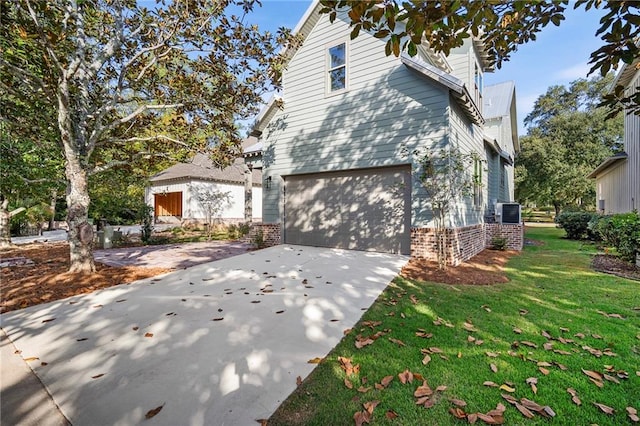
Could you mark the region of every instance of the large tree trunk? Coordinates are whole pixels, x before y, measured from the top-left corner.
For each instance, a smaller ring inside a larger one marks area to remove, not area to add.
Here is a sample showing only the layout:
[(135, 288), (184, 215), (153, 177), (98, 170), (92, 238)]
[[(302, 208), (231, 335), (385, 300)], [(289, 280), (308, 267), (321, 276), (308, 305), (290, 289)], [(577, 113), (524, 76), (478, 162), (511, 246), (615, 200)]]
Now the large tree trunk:
[(66, 172), (68, 183), (67, 201), (68, 207), (67, 221), (69, 228), (68, 238), (70, 247), (70, 272), (92, 273), (96, 271), (93, 255), (93, 240), (94, 236), (93, 227), (88, 221), (88, 211), (90, 200), (88, 192), (86, 171), (81, 168), (79, 162), (67, 159)]
[(76, 133), (72, 131), (74, 127), (69, 109), (69, 94), (67, 82), (62, 80), (58, 89), (58, 121), (65, 158), (65, 172), (67, 180), (67, 203), (68, 207), (67, 220), (69, 229), (68, 236), (70, 248), (70, 272), (91, 273), (96, 271), (93, 255), (93, 240), (94, 236), (93, 227), (88, 221), (88, 210), (90, 202), (87, 171), (82, 162), (87, 149), (83, 135), (78, 126), (75, 126)]
[(0, 206), (0, 249), (9, 248), (13, 246), (11, 241), (10, 226), (10, 219), (11, 215), (8, 209), (8, 199), (4, 199)]

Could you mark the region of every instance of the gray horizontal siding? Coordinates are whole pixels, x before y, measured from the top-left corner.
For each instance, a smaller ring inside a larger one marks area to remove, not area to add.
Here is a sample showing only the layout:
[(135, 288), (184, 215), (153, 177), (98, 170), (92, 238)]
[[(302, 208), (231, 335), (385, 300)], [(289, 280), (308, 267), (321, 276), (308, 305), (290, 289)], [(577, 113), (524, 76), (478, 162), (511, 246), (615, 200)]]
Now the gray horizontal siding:
[[(280, 222), (282, 215), (282, 195), (281, 176), (304, 173), (405, 164), (412, 159), (403, 154), (422, 145), (440, 144), (446, 136), (448, 94), (443, 88), (429, 83), (403, 66), (397, 58), (384, 56), (384, 42), (364, 34), (353, 41), (349, 40), (350, 27), (339, 18), (333, 26), (324, 15), (290, 62), (284, 76), (284, 110), (277, 113), (270, 129), (263, 133), (264, 152), (264, 176), (272, 176), (272, 188), (264, 191), (263, 218), (265, 222)], [(325, 50), (327, 43), (344, 39), (348, 44), (349, 91), (329, 97), (325, 93)]]

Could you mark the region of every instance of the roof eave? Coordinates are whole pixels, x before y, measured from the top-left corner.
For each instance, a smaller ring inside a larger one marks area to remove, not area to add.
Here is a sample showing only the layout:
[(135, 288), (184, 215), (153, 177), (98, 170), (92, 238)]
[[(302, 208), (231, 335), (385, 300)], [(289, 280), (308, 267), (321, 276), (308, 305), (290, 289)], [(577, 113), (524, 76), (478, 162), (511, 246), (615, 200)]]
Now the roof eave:
[(605, 159), (602, 163), (596, 167), (597, 168), (586, 177), (594, 179), (599, 175), (606, 170), (612, 167), (617, 163), (621, 162), (627, 159), (629, 155), (625, 152), (620, 153)]
[(483, 125), (485, 121), (463, 82), (459, 79), (439, 69), (416, 58), (411, 57), (404, 52), (401, 56), (402, 63), (409, 68), (430, 79), (448, 88), (452, 94), (458, 101), (469, 118), (475, 123), (479, 125)]

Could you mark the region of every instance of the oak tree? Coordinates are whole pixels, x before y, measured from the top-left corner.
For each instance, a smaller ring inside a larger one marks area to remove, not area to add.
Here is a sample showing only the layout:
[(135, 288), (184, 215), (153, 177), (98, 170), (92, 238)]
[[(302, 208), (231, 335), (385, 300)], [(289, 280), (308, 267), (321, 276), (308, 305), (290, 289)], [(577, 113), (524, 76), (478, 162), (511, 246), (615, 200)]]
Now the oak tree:
[[(14, 99), (28, 102), (33, 99), (54, 106), (59, 154), (63, 159), (66, 178), (71, 271), (90, 272), (95, 270), (92, 251), (93, 230), (87, 219), (90, 200), (88, 185), (89, 176), (119, 165), (147, 159), (162, 153), (163, 146), (181, 147), (190, 152), (206, 152), (222, 166), (240, 153), (240, 137), (235, 121), (254, 115), (263, 95), (277, 81), (283, 64), (276, 52), (289, 36), (283, 29), (276, 34), (261, 31), (246, 21), (257, 0), (190, 0), (160, 1), (148, 8), (148, 3), (129, 0), (54, 0), (45, 2), (33, 0), (2, 0), (2, 29), (0, 33), (0, 71), (3, 76), (1, 89), (11, 93)], [(158, 125), (170, 112), (174, 118), (164, 125)], [(30, 123), (43, 128), (53, 123)]]

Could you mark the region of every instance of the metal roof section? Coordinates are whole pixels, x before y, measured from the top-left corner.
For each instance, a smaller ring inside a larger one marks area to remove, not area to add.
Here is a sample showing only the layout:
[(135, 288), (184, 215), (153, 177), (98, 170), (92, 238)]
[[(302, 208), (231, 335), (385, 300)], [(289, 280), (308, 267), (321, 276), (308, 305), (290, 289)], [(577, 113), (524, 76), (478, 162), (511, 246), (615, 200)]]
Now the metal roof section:
[(484, 106), (483, 111), (486, 119), (490, 119), (496, 117), (510, 116), (510, 109), (515, 89), (515, 83), (512, 81), (508, 81), (492, 85), (485, 86), (483, 92)]
[[(245, 179), (244, 174), (244, 158), (237, 158), (232, 165), (222, 169), (216, 167), (207, 155), (199, 153), (193, 157), (189, 163), (178, 163), (164, 170), (150, 178), (150, 182), (156, 182), (177, 180), (192, 179), (230, 183), (238, 183), (243, 184)], [(253, 186), (261, 186), (262, 178), (262, 170), (252, 169), (252, 176)]]
[(409, 68), (430, 79), (450, 89), (451, 93), (458, 101), (469, 118), (475, 123), (479, 125), (483, 125), (485, 121), (478, 108), (473, 101), (467, 89), (462, 80), (435, 67), (415, 57), (411, 57), (404, 52), (401, 56), (402, 63)]
[(617, 164), (628, 159), (628, 154), (625, 152), (620, 152), (606, 159), (592, 172), (586, 177), (591, 178), (596, 178), (603, 172)]

